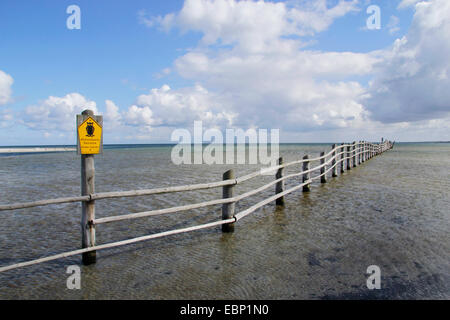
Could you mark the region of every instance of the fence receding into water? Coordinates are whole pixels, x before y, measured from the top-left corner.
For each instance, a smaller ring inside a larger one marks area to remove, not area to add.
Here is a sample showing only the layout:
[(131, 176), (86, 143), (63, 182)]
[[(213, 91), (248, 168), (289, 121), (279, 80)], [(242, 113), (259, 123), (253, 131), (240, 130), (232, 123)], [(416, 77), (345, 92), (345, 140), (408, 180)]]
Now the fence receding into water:
[[(0, 205), (0, 211), (20, 209), (55, 204), (75, 202), (82, 202), (83, 206), (82, 223), (82, 248), (76, 250), (16, 264), (0, 267), (0, 272), (76, 255), (83, 254), (83, 263), (88, 264), (96, 262), (96, 251), (186, 232), (219, 226), (221, 226), (223, 232), (232, 232), (236, 223), (243, 218), (270, 203), (274, 202), (278, 205), (284, 205), (285, 201), (284, 196), (300, 189), (304, 192), (311, 192), (311, 184), (315, 179), (325, 184), (330, 175), (335, 177), (359, 165), (384, 152), (393, 148), (394, 143), (387, 141), (376, 144), (363, 141), (350, 143), (334, 144), (328, 153), (321, 152), (320, 156), (313, 158), (306, 155), (300, 160), (284, 163), (282, 156), (278, 161), (278, 165), (264, 169), (236, 178), (233, 170), (229, 170), (223, 174), (223, 180), (217, 182), (160, 188), (101, 193), (89, 192), (94, 190), (94, 184), (95, 170), (92, 163), (86, 162), (82, 167), (82, 195), (80, 196), (43, 200), (32, 202)], [(220, 220), (209, 223), (147, 235), (130, 239), (99, 245), (95, 244), (95, 226), (99, 224), (166, 214), (196, 209), (215, 205), (222, 205), (222, 216)], [(223, 198), (186, 205), (95, 219), (95, 201), (105, 199), (141, 196), (216, 188), (223, 187)], [(258, 188), (239, 195), (235, 195), (235, 186), (251, 179), (271, 173), (275, 173), (275, 180)], [(236, 202), (259, 193), (275, 185), (275, 194), (239, 212), (235, 213), (235, 206)], [(302, 183), (285, 190), (285, 180), (295, 177), (302, 177)], [(295, 165), (302, 165), (302, 171), (285, 176), (284, 169)], [(317, 171), (321, 172), (315, 176), (311, 175)], [(319, 163), (312, 167), (311, 163)]]

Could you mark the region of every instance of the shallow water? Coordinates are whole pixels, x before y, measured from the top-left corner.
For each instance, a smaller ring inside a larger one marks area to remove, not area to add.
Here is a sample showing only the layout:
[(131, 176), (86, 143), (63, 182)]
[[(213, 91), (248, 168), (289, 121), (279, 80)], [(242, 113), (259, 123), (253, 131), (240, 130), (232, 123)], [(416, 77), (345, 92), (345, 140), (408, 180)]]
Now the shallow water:
[[(219, 227), (181, 234), (97, 252), (97, 264), (82, 267), (80, 255), (0, 273), (0, 299), (332, 299), (337, 298), (450, 299), (450, 169), (450, 144), (396, 144), (393, 149), (336, 178), (330, 178), (327, 184), (314, 183), (311, 193), (295, 192), (287, 196), (285, 208), (268, 205), (238, 222), (234, 234), (223, 234)], [(217, 181), (221, 180), (223, 172), (233, 167), (238, 177), (253, 171), (259, 166), (239, 165), (173, 165), (170, 160), (170, 146), (106, 149), (103, 155), (96, 156), (96, 192), (127, 190)], [(73, 203), (0, 212), (0, 267), (79, 248), (81, 204)], [(4, 156), (0, 158), (0, 203), (22, 202), (80, 194), (80, 158), (73, 152), (61, 153)], [(186, 212), (97, 225), (97, 243), (101, 244), (148, 234), (220, 220), (222, 207), (215, 206)], [(222, 193), (219, 188), (202, 191), (96, 201), (96, 217), (102, 217), (168, 207), (220, 198)], [(306, 153), (313, 155), (329, 149), (330, 145), (281, 145), (280, 154), (288, 161), (299, 159)], [(81, 266), (81, 290), (68, 290), (66, 268), (75, 264)], [(381, 269), (381, 290), (368, 290), (366, 284), (368, 265), (378, 265)], [(273, 187), (238, 203), (237, 212), (273, 194)], [(272, 176), (251, 180), (237, 187), (237, 193), (243, 193), (273, 180)], [(287, 181), (286, 188), (299, 183), (300, 177)], [(292, 174), (300, 167), (287, 169)]]

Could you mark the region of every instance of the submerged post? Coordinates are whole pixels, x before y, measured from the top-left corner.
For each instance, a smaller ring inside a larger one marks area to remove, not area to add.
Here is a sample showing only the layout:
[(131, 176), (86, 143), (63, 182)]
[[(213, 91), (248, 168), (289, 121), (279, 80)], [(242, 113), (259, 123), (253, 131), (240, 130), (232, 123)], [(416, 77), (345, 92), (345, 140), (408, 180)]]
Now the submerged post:
[[(303, 174), (302, 181), (304, 183), (309, 180), (310, 180), (310, 172), (307, 172)], [(304, 163), (303, 161), (303, 171), (309, 171), (310, 167), (310, 163), (309, 161), (305, 161)], [(308, 184), (304, 185), (303, 188), (303, 192), (307, 192), (311, 191), (311, 187), (309, 182)], [(306, 155), (303, 158), (303, 160), (308, 160), (310, 156)]]
[(341, 147), (342, 146), (340, 150), (341, 150), (341, 158), (340, 169), (340, 173), (343, 174), (344, 172), (344, 166), (345, 166), (344, 162), (345, 154), (345, 150), (344, 143), (341, 143)]
[(320, 169), (321, 179), (321, 183), (325, 183), (327, 182), (326, 177), (325, 171), (326, 169), (325, 160), (326, 160), (324, 156), (325, 154), (325, 152), (321, 152), (320, 155), (320, 157), (324, 157), (320, 159), (320, 164), (323, 165)]
[[(82, 202), (82, 218), (81, 222), (82, 234), (82, 248), (85, 248), (95, 246), (95, 226), (93, 222), (95, 218), (95, 201), (95, 200)], [(81, 162), (81, 195), (87, 195), (95, 193), (95, 172), (94, 155), (82, 155)], [(88, 265), (96, 262), (96, 251), (90, 251), (92, 252), (83, 253), (82, 258), (83, 264)]]
[[(77, 115), (77, 139), (78, 153), (81, 154), (81, 195), (89, 195), (95, 193), (95, 170), (94, 155), (102, 152), (102, 129), (103, 121), (102, 116), (95, 116), (92, 110), (84, 110), (81, 115)], [(82, 231), (82, 248), (86, 248), (95, 246), (95, 226), (93, 222), (95, 218), (95, 200), (82, 201), (81, 233)], [(83, 264), (88, 265), (96, 262), (96, 251), (82, 253), (82, 260)]]
[(351, 159), (350, 154), (351, 146), (349, 145), (347, 147), (346, 158), (347, 158), (346, 162), (347, 166), (346, 164), (346, 171), (351, 170)]
[(336, 154), (336, 144), (333, 144), (332, 147), (333, 151), (334, 150), (332, 154), (332, 159), (333, 157), (332, 164), (332, 168), (333, 166), (332, 173), (332, 177), (337, 177), (337, 171)]
[[(232, 203), (226, 203), (222, 205), (222, 220), (226, 220), (234, 217), (235, 211), (235, 202), (230, 202)], [(223, 186), (223, 198), (232, 198), (234, 195), (234, 185), (229, 185), (227, 186)], [(233, 232), (234, 230), (234, 223), (228, 223), (222, 225), (222, 232)], [(223, 174), (223, 180), (228, 180), (233, 179), (235, 178), (233, 169), (230, 169)]]
[(362, 145), (363, 145), (361, 140), (360, 142), (359, 140), (358, 145), (358, 165), (361, 165), (362, 161), (362, 147), (363, 149)]
[(364, 163), (365, 161), (365, 154), (366, 150), (365, 152), (366, 148), (365, 150), (366, 142), (364, 141), (362, 141), (362, 148), (361, 159), (361, 163)]
[(368, 145), (367, 141), (365, 141), (364, 146), (364, 157), (363, 159), (365, 163), (368, 159), (367, 155), (368, 151)]
[[(283, 192), (284, 190), (284, 180), (276, 183), (275, 189), (275, 193), (277, 194)], [(285, 168), (279, 168), (277, 171), (276, 176), (276, 180), (277, 180), (283, 177), (283, 169)], [(276, 205), (284, 205), (284, 196), (281, 197), (276, 199)], [(283, 163), (283, 159), (281, 156), (278, 160), (278, 165), (282, 165)]]

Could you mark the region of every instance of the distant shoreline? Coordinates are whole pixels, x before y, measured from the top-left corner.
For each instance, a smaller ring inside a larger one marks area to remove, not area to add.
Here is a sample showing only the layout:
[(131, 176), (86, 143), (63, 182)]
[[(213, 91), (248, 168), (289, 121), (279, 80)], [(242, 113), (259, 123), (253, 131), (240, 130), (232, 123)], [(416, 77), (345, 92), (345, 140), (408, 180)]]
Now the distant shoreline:
[[(77, 146), (63, 145), (42, 145), (40, 146), (0, 146), (0, 154), (17, 154), (36, 153), (59, 152), (77, 152)], [(137, 148), (148, 147), (167, 147), (174, 146), (177, 144), (171, 143), (166, 144), (158, 143), (152, 144), (104, 144), (105, 149)], [(444, 143), (450, 143), (450, 141), (428, 141), (426, 142), (396, 142), (396, 144), (424, 144), (433, 143), (437, 144)], [(331, 144), (330, 143), (280, 143), (280, 145), (314, 145)], [(203, 144), (204, 146), (209, 145), (209, 143), (205, 142)]]
[[(35, 152), (57, 152), (72, 151), (76, 151), (77, 147), (76, 145), (24, 145), (20, 146), (0, 146), (0, 153), (12, 153)], [(174, 146), (177, 144), (172, 142), (173, 143), (158, 143), (136, 144), (104, 144), (104, 147), (110, 147), (114, 148), (121, 147), (135, 147), (158, 146)], [(283, 142), (279, 145), (295, 145), (299, 144), (308, 145), (314, 145), (331, 144), (335, 142)], [(450, 141), (410, 141), (404, 142), (400, 141), (396, 141), (395, 144), (411, 144), (434, 143), (450, 143)], [(203, 145), (209, 145), (209, 142), (203, 142)]]
[(76, 147), (24, 147), (6, 148), (0, 147), (0, 153), (29, 153), (50, 152), (63, 152), (76, 151)]

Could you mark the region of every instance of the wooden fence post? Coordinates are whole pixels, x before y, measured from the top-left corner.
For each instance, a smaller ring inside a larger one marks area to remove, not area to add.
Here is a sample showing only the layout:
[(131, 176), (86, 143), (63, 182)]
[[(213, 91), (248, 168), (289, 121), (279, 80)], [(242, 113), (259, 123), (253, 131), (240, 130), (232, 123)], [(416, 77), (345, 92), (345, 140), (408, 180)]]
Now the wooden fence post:
[[(95, 200), (82, 202), (82, 216), (81, 220), (82, 238), (82, 248), (85, 248), (95, 246), (95, 226), (93, 222), (95, 218)], [(95, 171), (94, 154), (81, 154), (81, 195), (95, 194)], [(88, 265), (96, 262), (96, 251), (82, 253), (82, 260), (83, 264)], [(94, 116), (93, 111), (89, 110), (82, 111), (82, 122), (90, 116)]]
[(365, 157), (366, 147), (366, 143), (364, 140), (362, 143), (362, 147), (361, 162), (364, 163), (365, 161)]
[(352, 157), (353, 167), (356, 167), (357, 165), (356, 156), (357, 150), (356, 145), (356, 141), (354, 141), (353, 144), (352, 150), (353, 148)]
[(342, 174), (344, 173), (344, 169), (345, 165), (344, 162), (345, 154), (345, 150), (344, 143), (341, 143), (341, 147), (342, 146), (340, 150), (342, 150), (339, 152), (343, 153), (341, 155), (340, 172)]
[(368, 159), (368, 155), (367, 157), (368, 151), (368, 145), (367, 141), (365, 141), (364, 150), (364, 161), (365, 163)]
[(333, 159), (332, 162), (333, 169), (332, 170), (332, 177), (336, 177), (338, 176), (337, 171), (336, 153), (335, 147), (336, 149), (336, 144), (333, 144), (332, 147), (333, 151), (334, 150), (332, 154)]
[(360, 148), (360, 141), (356, 143), (355, 155), (356, 157), (356, 163), (355, 167), (356, 166), (360, 165), (360, 160), (359, 162), (360, 154), (357, 154), (361, 151), (359, 150)]
[(359, 141), (358, 146), (358, 165), (361, 165), (362, 161), (362, 141)]
[[(226, 203), (222, 205), (222, 220), (226, 220), (234, 217), (235, 211), (235, 204), (236, 203), (232, 202), (230, 203)], [(234, 185), (231, 185), (227, 186), (223, 186), (223, 198), (232, 198), (234, 195)], [(228, 180), (233, 179), (235, 178), (234, 171), (233, 169), (230, 169), (223, 174), (223, 180)], [(222, 225), (222, 232), (233, 232), (234, 230), (234, 223), (228, 223)]]
[[(326, 169), (326, 165), (324, 165), (324, 166), (320, 168), (321, 179), (321, 183), (325, 183), (327, 182), (326, 177), (325, 171)], [(325, 164), (326, 158), (325, 160), (325, 157), (321, 159), (320, 162), (321, 165)], [(325, 152), (321, 152), (320, 155), (320, 157), (323, 157), (325, 154)]]
[(347, 146), (347, 150), (346, 154), (347, 160), (346, 170), (349, 171), (347, 170), (351, 170), (351, 161), (350, 154), (351, 146)]
[[(302, 181), (304, 183), (309, 180), (310, 180), (310, 174), (309, 172), (303, 174)], [(304, 162), (303, 163), (303, 171), (306, 171), (310, 169), (310, 162), (308, 161)], [(303, 192), (307, 192), (311, 191), (311, 187), (309, 183), (303, 186)], [(309, 156), (307, 155), (306, 154), (303, 158), (303, 160), (305, 160), (309, 159)]]
[[(277, 194), (283, 192), (284, 190), (284, 180), (276, 183), (275, 189), (275, 193)], [(279, 168), (277, 171), (276, 176), (276, 180), (277, 180), (283, 177), (283, 170), (285, 168)], [(285, 204), (284, 199), (284, 195), (283, 197), (277, 198), (276, 201), (276, 205), (283, 205)], [(278, 165), (282, 165), (283, 163), (283, 159), (281, 156), (278, 160)]]

